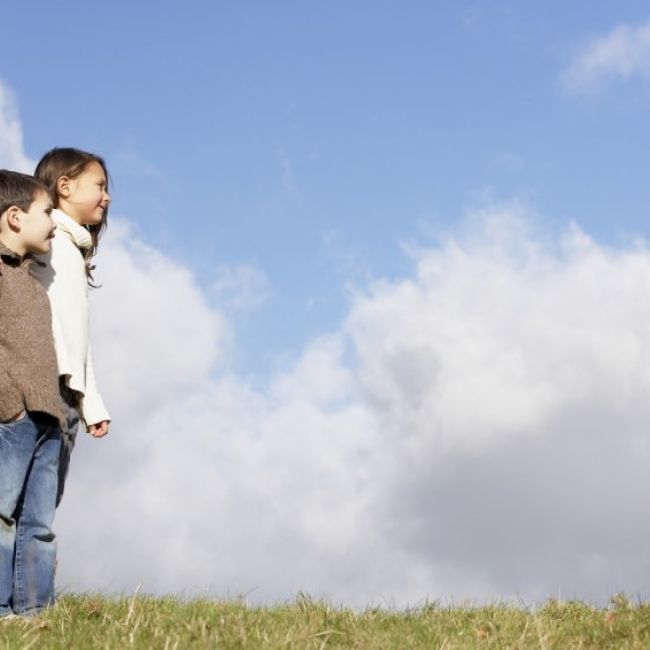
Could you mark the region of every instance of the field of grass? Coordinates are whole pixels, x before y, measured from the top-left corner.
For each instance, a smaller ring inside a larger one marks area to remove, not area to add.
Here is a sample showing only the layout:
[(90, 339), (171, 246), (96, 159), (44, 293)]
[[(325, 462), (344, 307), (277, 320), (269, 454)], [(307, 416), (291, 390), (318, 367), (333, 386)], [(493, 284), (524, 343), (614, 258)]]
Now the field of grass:
[(367, 610), (358, 612), (329, 606), (301, 596), (293, 603), (274, 607), (258, 608), (239, 603), (198, 600), (187, 601), (141, 596), (118, 599), (67, 595), (55, 607), (34, 620), (0, 620), (0, 649), (101, 648), (158, 648), (168, 650), (190, 648), (302, 648), (314, 649), (337, 648), (443, 648), (447, 650), (465, 648), (618, 648), (650, 648), (650, 605), (632, 603), (623, 596), (614, 597), (609, 608), (600, 609), (578, 602), (549, 601), (542, 609), (530, 610), (505, 605), (448, 607), (432, 604), (406, 611)]

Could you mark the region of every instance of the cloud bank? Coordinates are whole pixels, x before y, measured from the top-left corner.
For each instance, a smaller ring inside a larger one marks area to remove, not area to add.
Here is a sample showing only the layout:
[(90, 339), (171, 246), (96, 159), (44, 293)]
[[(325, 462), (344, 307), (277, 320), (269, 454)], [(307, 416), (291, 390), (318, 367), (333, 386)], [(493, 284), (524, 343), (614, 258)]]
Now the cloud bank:
[(599, 84), (607, 81), (619, 79), (625, 80), (636, 76), (647, 78), (650, 74), (650, 22), (639, 26), (621, 25), (612, 30), (609, 34), (594, 39), (578, 52), (563, 74), (562, 79), (567, 88), (576, 91), (584, 91), (592, 89)]
[[(130, 592), (139, 584), (144, 591), (246, 597), (263, 603), (293, 598), (298, 590), (350, 604), (407, 605), (428, 599), (520, 597), (531, 603), (553, 595), (604, 600), (620, 589), (645, 596), (650, 568), (645, 540), (650, 532), (644, 507), (650, 485), (648, 424), (650, 417), (650, 253), (643, 242), (616, 249), (598, 244), (573, 224), (557, 234), (542, 231), (520, 205), (490, 207), (469, 216), (463, 228), (413, 253), (409, 277), (376, 280), (351, 295), (348, 314), (336, 329), (314, 338), (263, 385), (233, 371), (227, 362), (237, 344), (236, 329), (210, 289), (205, 293), (188, 267), (143, 243), (125, 220), (114, 219), (98, 260), (98, 277), (105, 287), (92, 294), (94, 347), (98, 376), (114, 419), (111, 435), (103, 440), (82, 439), (75, 453), (67, 493), (58, 515), (60, 588)], [(227, 277), (228, 301), (250, 294), (251, 274), (219, 270), (219, 278)]]
[(62, 580), (72, 588), (130, 590), (140, 583), (150, 591), (239, 595), (263, 602), (293, 597), (299, 589), (340, 602), (406, 605), (426, 599), (520, 597), (532, 602), (556, 594), (603, 600), (619, 589), (644, 594), (649, 567), (644, 540), (650, 531), (641, 514), (648, 480), (650, 405), (650, 253), (641, 243), (623, 251), (598, 245), (574, 225), (555, 236), (537, 231), (524, 210), (512, 205), (474, 214), (464, 232), (414, 254), (411, 277), (378, 281), (359, 290), (341, 327), (312, 341), (290, 365), (260, 389), (219, 364), (234, 340), (223, 317), (202, 295), (188, 269), (135, 241), (127, 228), (117, 227), (107, 241), (100, 267), (106, 288), (94, 296), (97, 365), (116, 421), (111, 439), (85, 442), (76, 457), (69, 493), (59, 516)]

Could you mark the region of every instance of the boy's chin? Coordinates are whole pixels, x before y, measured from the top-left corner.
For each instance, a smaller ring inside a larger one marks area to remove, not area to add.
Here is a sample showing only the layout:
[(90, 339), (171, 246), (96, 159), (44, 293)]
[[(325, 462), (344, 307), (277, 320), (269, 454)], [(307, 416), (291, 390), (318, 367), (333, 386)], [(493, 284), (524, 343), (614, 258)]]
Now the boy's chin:
[(36, 254), (36, 255), (48, 253), (51, 249), (51, 240), (49, 239), (44, 242), (36, 244), (30, 246), (28, 252), (32, 254)]

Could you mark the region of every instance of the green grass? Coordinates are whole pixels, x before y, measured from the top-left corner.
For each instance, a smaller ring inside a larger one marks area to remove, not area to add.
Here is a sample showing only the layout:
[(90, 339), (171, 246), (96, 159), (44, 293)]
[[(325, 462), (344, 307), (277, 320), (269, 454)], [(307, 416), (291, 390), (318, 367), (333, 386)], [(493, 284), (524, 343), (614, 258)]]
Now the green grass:
[(372, 648), (443, 648), (447, 650), (462, 648), (599, 648), (650, 648), (650, 605), (632, 603), (623, 596), (614, 597), (609, 608), (601, 609), (579, 602), (550, 601), (542, 608), (531, 610), (504, 605), (494, 605), (478, 607), (430, 604), (408, 611), (367, 610), (358, 612), (332, 606), (301, 596), (293, 603), (272, 607), (251, 607), (242, 603), (135, 596), (131, 598), (108, 599), (103, 597), (66, 595), (53, 608), (34, 620), (13, 619), (0, 621), (0, 648), (42, 649), (57, 648), (158, 648), (162, 649), (209, 648)]

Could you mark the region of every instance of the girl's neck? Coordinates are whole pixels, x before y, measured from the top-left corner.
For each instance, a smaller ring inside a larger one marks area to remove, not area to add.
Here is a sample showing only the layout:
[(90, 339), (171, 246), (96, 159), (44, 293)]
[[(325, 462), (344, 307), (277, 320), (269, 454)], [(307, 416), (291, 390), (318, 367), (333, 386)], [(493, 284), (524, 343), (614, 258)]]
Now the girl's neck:
[(74, 205), (62, 198), (60, 198), (58, 204), (58, 209), (63, 212), (81, 226), (85, 225), (74, 209)]

